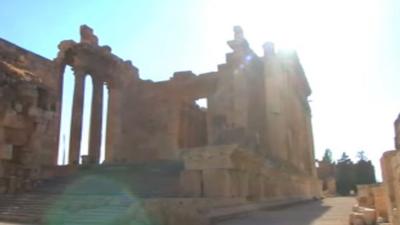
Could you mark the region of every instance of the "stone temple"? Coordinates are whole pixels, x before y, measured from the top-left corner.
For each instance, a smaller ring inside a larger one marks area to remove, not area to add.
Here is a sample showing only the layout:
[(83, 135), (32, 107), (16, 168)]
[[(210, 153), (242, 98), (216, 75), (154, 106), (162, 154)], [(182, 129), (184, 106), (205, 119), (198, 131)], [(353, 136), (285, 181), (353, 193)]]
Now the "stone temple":
[[(189, 71), (175, 72), (168, 81), (155, 82), (141, 79), (137, 68), (129, 61), (124, 60), (113, 54), (110, 47), (101, 45), (90, 27), (83, 25), (80, 29), (81, 41), (67, 40), (60, 42), (58, 56), (52, 61), (21, 48), (0, 38), (0, 220), (47, 224), (128, 224), (132, 221), (141, 221), (145, 224), (207, 224), (235, 214), (321, 197), (321, 184), (316, 175), (310, 107), (308, 101), (311, 91), (296, 52), (276, 52), (272, 43), (265, 43), (263, 56), (256, 55), (249, 46), (240, 27), (234, 27), (234, 39), (227, 42), (232, 51), (226, 55), (226, 62), (219, 65), (217, 71), (197, 75)], [(68, 157), (68, 165), (57, 166), (64, 73), (66, 66), (72, 67), (75, 81), (74, 86)], [(80, 158), (82, 134), (85, 76), (91, 76), (93, 87), (89, 133), (88, 155)], [(103, 137), (105, 142), (105, 160), (100, 164), (100, 150)], [(195, 103), (199, 99), (207, 99), (207, 108), (200, 107)], [(103, 111), (105, 89), (108, 93), (107, 112)], [(102, 124), (102, 117), (107, 113), (106, 124)], [(103, 125), (107, 131), (102, 134)]]

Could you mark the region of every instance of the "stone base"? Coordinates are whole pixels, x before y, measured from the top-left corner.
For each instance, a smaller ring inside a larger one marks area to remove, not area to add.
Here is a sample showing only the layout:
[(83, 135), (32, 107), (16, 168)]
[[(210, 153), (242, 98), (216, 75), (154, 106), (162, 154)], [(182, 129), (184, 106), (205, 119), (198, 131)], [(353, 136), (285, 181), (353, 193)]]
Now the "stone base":
[(235, 145), (224, 145), (220, 146), (211, 146), (204, 148), (197, 148), (188, 150), (183, 156), (185, 166), (185, 170), (181, 173), (181, 187), (183, 196), (194, 197), (219, 198), (244, 198), (253, 201), (259, 201), (277, 198), (299, 197), (310, 198), (320, 198), (322, 195), (322, 184), (317, 178), (300, 174), (293, 174), (287, 171), (271, 167), (266, 167), (262, 158), (250, 151), (244, 150)]
[(307, 201), (310, 199), (300, 198), (272, 199), (267, 201), (255, 202), (250, 202), (242, 198), (163, 198), (161, 199), (150, 199), (144, 201), (143, 206), (147, 214), (151, 217), (154, 224), (171, 225), (181, 224), (190, 225), (207, 225), (211, 224), (245, 214), (251, 212), (261, 210), (271, 209)]

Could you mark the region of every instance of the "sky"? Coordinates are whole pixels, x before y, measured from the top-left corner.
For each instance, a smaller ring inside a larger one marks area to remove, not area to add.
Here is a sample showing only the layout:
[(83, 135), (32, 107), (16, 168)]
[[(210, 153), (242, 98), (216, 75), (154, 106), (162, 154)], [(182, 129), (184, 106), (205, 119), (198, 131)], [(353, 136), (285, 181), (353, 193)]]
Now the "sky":
[[(79, 41), (79, 26), (84, 23), (92, 27), (99, 39), (101, 45), (108, 45), (113, 49), (113, 53), (124, 59), (129, 60), (140, 70), (140, 78), (157, 81), (168, 79), (175, 71), (190, 70), (197, 74), (217, 70), (217, 65), (225, 62), (225, 53), (230, 51), (225, 42), (233, 38), (232, 26), (241, 25), (246, 37), (254, 51), (261, 55), (263, 42), (274, 41), (279, 49), (295, 49), (298, 53), (313, 92), (310, 98), (311, 103), (316, 157), (321, 158), (325, 149), (330, 148), (333, 152), (334, 159), (338, 159), (344, 151), (354, 160), (357, 152), (363, 150), (378, 168), (379, 159), (383, 152), (394, 148), (393, 139), (394, 135), (393, 122), (400, 111), (400, 93), (398, 89), (400, 81), (400, 65), (397, 61), (400, 57), (400, 1), (390, 0), (219, 0), (91, 0), (81, 1), (75, 0), (43, 1), (15, 0), (2, 0), (0, 10), (0, 37), (50, 59), (56, 58), (57, 46), (61, 40), (71, 39)], [(65, 76), (66, 91), (64, 95), (65, 106), (62, 111), (70, 111), (73, 77)], [(63, 113), (63, 127), (66, 138), (66, 148), (68, 148), (68, 132), (65, 131), (68, 118)], [(88, 117), (89, 113), (86, 106), (84, 114)], [(83, 140), (87, 144), (87, 131)], [(85, 99), (91, 99), (88, 91)], [(92, 86), (87, 82), (89, 91)], [(379, 169), (376, 174), (380, 177)]]

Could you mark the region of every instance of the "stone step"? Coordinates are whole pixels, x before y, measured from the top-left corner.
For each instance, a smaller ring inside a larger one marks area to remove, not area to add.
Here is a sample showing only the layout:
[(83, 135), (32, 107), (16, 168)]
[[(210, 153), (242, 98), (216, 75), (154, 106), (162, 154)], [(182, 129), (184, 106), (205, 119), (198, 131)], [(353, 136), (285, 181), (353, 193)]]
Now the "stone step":
[(50, 217), (57, 218), (57, 217), (64, 218), (63, 221), (72, 222), (78, 222), (87, 224), (87, 222), (95, 223), (108, 218), (116, 218), (128, 209), (128, 207), (111, 207), (107, 208), (103, 207), (88, 209), (79, 210), (78, 212), (73, 212), (66, 210), (58, 210), (54, 211), (50, 210), (43, 210), (42, 208), (26, 209), (9, 209), (8, 211), (0, 210), (0, 219), (8, 221), (23, 222), (33, 222), (42, 220), (42, 215), (47, 213), (46, 217)]
[(156, 162), (140, 165), (116, 166), (104, 166), (100, 167), (79, 169), (76, 174), (65, 177), (58, 177), (46, 180), (40, 184), (31, 192), (26, 194), (12, 195), (0, 195), (0, 221), (9, 221), (38, 224), (49, 218), (58, 219), (60, 223), (65, 225), (70, 224), (94, 225), (109, 224), (113, 218), (118, 218), (126, 212), (132, 204), (137, 203), (141, 198), (160, 197), (177, 197), (179, 189), (179, 175), (184, 165), (174, 162)]

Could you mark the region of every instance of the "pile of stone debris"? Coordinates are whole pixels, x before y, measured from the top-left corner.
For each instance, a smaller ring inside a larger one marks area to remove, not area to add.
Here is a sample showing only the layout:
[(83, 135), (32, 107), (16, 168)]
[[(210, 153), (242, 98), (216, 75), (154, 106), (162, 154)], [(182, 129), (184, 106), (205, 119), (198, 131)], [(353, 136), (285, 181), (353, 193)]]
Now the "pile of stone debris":
[(382, 184), (373, 184), (369, 185), (357, 185), (357, 204), (353, 207), (353, 211), (350, 215), (349, 220), (349, 225), (373, 225), (377, 224), (384, 225), (389, 225), (388, 220), (387, 205), (385, 197), (385, 192), (384, 188)]

